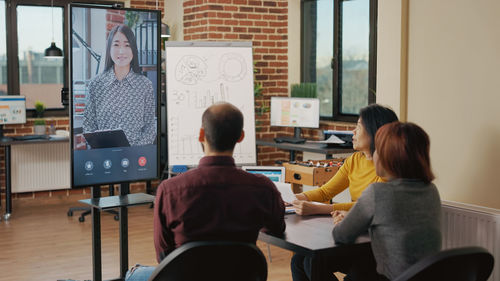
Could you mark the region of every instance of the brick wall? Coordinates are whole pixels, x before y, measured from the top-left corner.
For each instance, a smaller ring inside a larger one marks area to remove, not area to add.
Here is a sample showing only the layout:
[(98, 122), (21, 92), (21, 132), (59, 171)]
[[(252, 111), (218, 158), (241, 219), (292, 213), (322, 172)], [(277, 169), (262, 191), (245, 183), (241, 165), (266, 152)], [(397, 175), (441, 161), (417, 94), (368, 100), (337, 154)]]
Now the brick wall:
[[(255, 65), (255, 83), (259, 83), (263, 86), (261, 95), (255, 98), (257, 138), (273, 138), (278, 135), (291, 134), (293, 130), (276, 127), (270, 127), (269, 116), (269, 111), (260, 109), (269, 107), (270, 96), (288, 96), (288, 0), (266, 1), (240, 0), (190, 0), (183, 2), (184, 12), (184, 41), (251, 41), (253, 45), (253, 57)], [(276, 160), (288, 160), (288, 151), (279, 150), (268, 147), (258, 147), (258, 165), (273, 165)]]

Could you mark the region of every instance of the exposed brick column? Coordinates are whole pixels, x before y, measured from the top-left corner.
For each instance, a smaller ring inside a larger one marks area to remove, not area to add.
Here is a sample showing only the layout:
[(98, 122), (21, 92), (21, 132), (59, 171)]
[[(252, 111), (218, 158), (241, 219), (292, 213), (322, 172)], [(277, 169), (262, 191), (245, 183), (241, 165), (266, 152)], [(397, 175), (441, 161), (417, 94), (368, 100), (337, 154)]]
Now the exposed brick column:
[[(271, 96), (288, 96), (288, 0), (264, 1), (242, 0), (188, 0), (183, 2), (184, 10), (184, 40), (209, 41), (251, 41), (253, 45), (253, 57), (256, 71), (255, 76), (255, 83), (260, 83), (263, 87), (262, 95), (255, 98), (257, 138), (273, 138), (280, 134), (292, 134), (292, 130), (275, 127), (270, 127), (269, 110), (261, 111), (262, 107), (269, 108), (269, 101)], [(258, 161), (260, 165), (272, 165), (277, 160), (288, 160), (288, 152), (268, 147), (259, 147), (258, 154)]]

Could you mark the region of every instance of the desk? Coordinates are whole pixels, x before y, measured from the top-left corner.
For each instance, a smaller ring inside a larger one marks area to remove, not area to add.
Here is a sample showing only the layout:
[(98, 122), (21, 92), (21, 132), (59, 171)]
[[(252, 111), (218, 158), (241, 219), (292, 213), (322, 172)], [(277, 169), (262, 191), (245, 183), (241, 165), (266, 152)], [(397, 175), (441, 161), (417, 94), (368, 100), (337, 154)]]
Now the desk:
[(349, 147), (326, 147), (326, 144), (314, 143), (295, 144), (289, 143), (277, 143), (272, 139), (256, 139), (256, 145), (275, 147), (286, 150), (290, 150), (290, 161), (295, 161), (295, 151), (304, 151), (322, 154), (325, 154), (327, 159), (332, 158), (332, 154), (338, 154), (351, 153), (355, 151)]
[(128, 216), (127, 207), (136, 205), (151, 204), (155, 200), (153, 195), (143, 193), (129, 194), (129, 184), (122, 184), (120, 187), (120, 195), (116, 196), (100, 197), (100, 186), (93, 186), (91, 190), (91, 197), (93, 198), (80, 200), (79, 201), (92, 207), (92, 251), (93, 273), (93, 281), (102, 281), (101, 239), (100, 216), (100, 212), (108, 209), (119, 208), (119, 219), (120, 223), (119, 228), (120, 252), (120, 277), (112, 280), (123, 280), (128, 269)]
[(69, 138), (67, 139), (59, 139), (55, 140), (49, 139), (43, 139), (21, 140), (15, 140), (4, 142), (0, 142), (0, 146), (5, 147), (5, 188), (6, 186), (5, 210), (4, 219), (7, 220), (9, 219), (12, 213), (12, 201), (11, 194), (12, 196), (11, 175), (11, 146), (14, 145), (37, 144), (49, 143), (58, 142), (68, 142)]
[(276, 236), (261, 232), (259, 234), (258, 239), (262, 241), (299, 254), (313, 258), (313, 265), (311, 275), (311, 281), (321, 280), (321, 276), (319, 276), (320, 269), (324, 267), (324, 258), (333, 255), (338, 255), (351, 254), (355, 251), (360, 250), (366, 250), (366, 247), (370, 247), (370, 239), (368, 235), (362, 236), (358, 238), (355, 244), (347, 245), (336, 245), (332, 235), (333, 225), (333, 221), (332, 217), (328, 215), (308, 216), (302, 216), (294, 214), (285, 215), (286, 230), (283, 236)]

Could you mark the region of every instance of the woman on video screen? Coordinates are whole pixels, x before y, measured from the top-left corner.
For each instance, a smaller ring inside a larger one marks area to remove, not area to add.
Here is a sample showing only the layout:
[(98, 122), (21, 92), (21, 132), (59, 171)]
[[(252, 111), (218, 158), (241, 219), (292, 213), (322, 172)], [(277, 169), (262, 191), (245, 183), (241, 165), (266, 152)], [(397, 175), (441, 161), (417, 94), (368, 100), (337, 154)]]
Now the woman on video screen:
[(155, 141), (157, 132), (156, 121), (156, 107), (154, 89), (151, 81), (141, 74), (141, 70), (138, 61), (138, 53), (135, 35), (130, 28), (124, 25), (116, 25), (109, 33), (106, 46), (105, 68), (104, 72), (95, 77), (88, 85), (88, 98), (84, 112), (83, 133), (107, 130), (123, 130), (130, 145), (134, 146), (151, 144)]

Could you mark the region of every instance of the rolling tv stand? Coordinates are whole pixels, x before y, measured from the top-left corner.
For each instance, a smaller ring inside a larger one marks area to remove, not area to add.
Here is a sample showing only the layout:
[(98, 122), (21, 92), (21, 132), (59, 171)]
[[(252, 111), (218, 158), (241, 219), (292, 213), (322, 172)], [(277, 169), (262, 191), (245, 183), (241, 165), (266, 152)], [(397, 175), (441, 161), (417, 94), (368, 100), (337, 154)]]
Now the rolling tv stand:
[[(91, 213), (92, 208), (90, 207), (70, 207), (67, 213), (68, 218), (69, 217), (73, 216), (73, 212), (78, 211), (83, 211), (80, 215), (79, 219), (78, 217), (79, 222), (84, 222), (85, 220), (85, 216), (90, 215)], [(119, 219), (119, 213), (115, 210), (104, 210), (107, 212), (114, 215), (114, 220), (118, 221)], [(109, 196), (114, 196), (114, 185), (109, 185)]]

